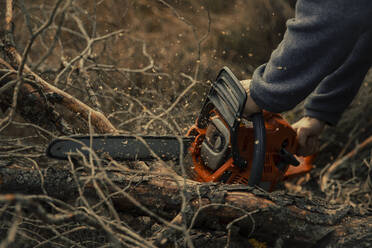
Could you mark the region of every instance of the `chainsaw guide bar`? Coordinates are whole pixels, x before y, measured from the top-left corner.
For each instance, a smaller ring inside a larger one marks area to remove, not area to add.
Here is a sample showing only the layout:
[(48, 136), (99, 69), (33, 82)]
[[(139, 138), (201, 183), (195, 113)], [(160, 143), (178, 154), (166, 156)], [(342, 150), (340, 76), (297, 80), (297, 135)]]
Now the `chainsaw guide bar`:
[(61, 137), (52, 141), (47, 148), (47, 155), (53, 158), (64, 160), (68, 159), (69, 155), (76, 154), (79, 152), (88, 158), (92, 150), (99, 157), (106, 157), (121, 161), (134, 161), (138, 160), (145, 161), (149, 161), (159, 159), (166, 161), (179, 161), (181, 156), (185, 156), (190, 145), (194, 141), (195, 137), (169, 136), (143, 136), (121, 135), (116, 136), (110, 135), (94, 135), (88, 136), (77, 135), (75, 136)]

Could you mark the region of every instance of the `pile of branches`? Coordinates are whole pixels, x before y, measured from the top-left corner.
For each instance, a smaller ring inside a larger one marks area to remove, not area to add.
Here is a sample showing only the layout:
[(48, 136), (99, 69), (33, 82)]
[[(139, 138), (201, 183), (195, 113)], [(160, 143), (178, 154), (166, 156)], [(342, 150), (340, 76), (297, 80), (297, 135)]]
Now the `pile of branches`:
[[(0, 187), (1, 247), (299, 247), (367, 247), (372, 243), (371, 188), (371, 181), (368, 177), (357, 190), (348, 188), (347, 195), (358, 194), (359, 203), (350, 197), (346, 203), (334, 195), (345, 189), (334, 176), (335, 171), (372, 143), (372, 137), (367, 138), (353, 148), (349, 145), (342, 154), (319, 173), (322, 194), (318, 197), (299, 193), (296, 187), (292, 194), (285, 190), (272, 193), (242, 185), (227, 185), (215, 183), (198, 183), (174, 172), (169, 165), (161, 161), (151, 164), (138, 162), (122, 164), (115, 161), (90, 160), (85, 157), (67, 162), (53, 161), (45, 157), (44, 152), (47, 143), (56, 136), (78, 133), (110, 133), (115, 134), (129, 131), (146, 132), (157, 130), (179, 134), (184, 133), (184, 126), (177, 124), (181, 120), (190, 119), (191, 115), (177, 116), (181, 105), (186, 106), (200, 103), (189, 101), (204, 87), (199, 78), (201, 46), (209, 34), (209, 28), (201, 35), (195, 28), (178, 10), (165, 1), (159, 0), (158, 4), (169, 10), (179, 22), (189, 27), (195, 35), (197, 47), (195, 68), (192, 74), (180, 73), (179, 77), (184, 80), (177, 86), (182, 88), (176, 97), (169, 96), (170, 105), (165, 104), (152, 111), (148, 108), (158, 100), (148, 96), (135, 80), (137, 75), (173, 82), (173, 76), (160, 70), (147, 50), (147, 43), (130, 35), (127, 29), (119, 29), (102, 34), (97, 28), (97, 15), (89, 19), (86, 13), (90, 11), (96, 13), (101, 2), (95, 2), (88, 11), (74, 1), (57, 0), (53, 4), (43, 6), (43, 13), (38, 16), (33, 13), (33, 7), (40, 11), (40, 6), (28, 6), (22, 1), (8, 0), (2, 3), (0, 42), (0, 106), (3, 112), (0, 121)], [(96, 52), (107, 52), (123, 35), (140, 47), (142, 66), (137, 69), (125, 68), (108, 56), (103, 59)], [(66, 45), (72, 37), (81, 39), (76, 44), (78, 53), (69, 53)], [(17, 26), (25, 27), (29, 35), (25, 40), (17, 34)], [(108, 84), (112, 79), (125, 79), (125, 90), (114, 83)], [(207, 27), (211, 24), (210, 12), (206, 12)], [(55, 58), (55, 50), (59, 50), (63, 56)], [(91, 22), (90, 31), (85, 26), (85, 22)], [(371, 168), (371, 161), (365, 161), (366, 166)], [(302, 184), (298, 181), (290, 187)]]

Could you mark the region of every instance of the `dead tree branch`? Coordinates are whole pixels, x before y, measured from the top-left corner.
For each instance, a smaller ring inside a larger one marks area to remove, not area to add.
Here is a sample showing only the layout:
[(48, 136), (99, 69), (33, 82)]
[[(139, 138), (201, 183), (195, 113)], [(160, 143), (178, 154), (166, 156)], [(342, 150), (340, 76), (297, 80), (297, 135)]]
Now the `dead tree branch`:
[[(14, 113), (17, 102), (18, 93), (22, 80), (22, 75), (23, 69), (28, 74), (33, 76), (37, 84), (45, 94), (57, 94), (61, 99), (58, 103), (66, 107), (66, 108), (80, 116), (87, 121), (90, 114), (91, 116), (91, 120), (93, 125), (99, 133), (113, 133), (117, 132), (116, 128), (111, 123), (103, 114), (91, 108), (79, 100), (67, 93), (50, 84), (29, 68), (29, 67), (26, 63), (28, 53), (31, 48), (33, 42), (38, 35), (42, 33), (45, 29), (51, 25), (58, 8), (61, 1), (58, 1), (55, 5), (54, 9), (48, 20), (33, 34), (26, 47), (26, 48), (22, 57), (11, 42), (3, 42), (5, 51), (10, 65), (18, 70), (17, 81), (14, 91), (11, 111), (6, 118), (2, 120), (2, 123), (9, 123)], [(6, 31), (11, 30), (13, 2), (8, 0), (6, 4)], [(93, 40), (94, 41), (102, 39), (102, 36)], [(6, 39), (6, 37), (2, 37), (2, 39)]]
[(330, 164), (323, 169), (321, 174), (320, 181), (321, 189), (323, 192), (327, 190), (330, 186), (332, 183), (330, 179), (332, 175), (337, 169), (342, 164), (349, 159), (353, 157), (360, 151), (367, 146), (372, 143), (372, 136), (370, 136), (361, 143), (357, 145), (354, 149), (339, 159), (334, 162), (334, 163)]

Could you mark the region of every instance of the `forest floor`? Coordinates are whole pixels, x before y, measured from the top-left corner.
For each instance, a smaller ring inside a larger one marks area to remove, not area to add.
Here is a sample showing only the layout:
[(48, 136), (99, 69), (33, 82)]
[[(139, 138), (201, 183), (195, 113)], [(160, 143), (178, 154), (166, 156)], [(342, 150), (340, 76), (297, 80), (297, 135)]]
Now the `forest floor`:
[[(70, 4), (59, 36), (54, 36), (62, 16), (62, 9), (53, 21), (53, 25), (34, 40), (27, 62), (42, 78), (102, 112), (120, 132), (140, 134), (167, 134), (184, 135), (198, 115), (207, 90), (221, 68), (228, 65), (240, 80), (249, 78), (256, 67), (265, 62), (282, 38), (285, 28), (285, 21), (293, 15), (293, 7), (285, 1), (204, 1), (175, 1), (170, 4), (164, 1), (98, 1), (96, 7), (88, 1)], [(359, 93), (337, 126), (327, 128), (321, 137), (321, 146), (312, 171), (304, 176), (282, 183), (278, 188), (278, 192), (302, 196), (309, 200), (320, 198), (328, 203), (351, 207), (355, 215), (369, 217), (372, 213), (372, 146), (362, 144), (372, 136), (372, 73), (368, 73)], [(0, 214), (4, 220), (0, 226), (2, 247), (45, 247), (109, 247), (115, 243), (105, 230), (96, 230), (87, 224), (81, 225), (76, 222), (44, 224), (42, 219), (32, 214), (31, 210), (20, 210), (20, 204), (2, 204)], [(32, 169), (61, 168), (70, 169), (72, 163), (53, 160), (46, 157), (45, 150), (52, 138), (62, 134), (54, 130), (50, 132), (29, 123), (33, 121), (17, 113), (7, 128), (0, 127), (0, 165), (2, 169), (16, 167)], [(100, 216), (112, 224), (122, 217), (126, 230), (133, 230), (142, 238), (149, 238), (164, 227), (164, 223), (155, 218), (130, 212), (122, 212), (117, 216), (108, 208), (101, 208), (102, 202), (88, 209), (89, 204), (83, 197), (67, 204), (88, 212), (92, 216)], [(51, 12), (54, 4), (42, 1), (21, 2), (15, 7), (14, 38), (18, 50), (22, 52), (30, 39), (29, 30), (40, 26)], [(281, 245), (266, 242), (262, 237), (248, 237), (237, 233), (232, 236), (222, 227), (213, 229), (193, 230), (194, 247), (225, 247), (229, 241), (230, 247), (268, 247)], [(79, 116), (57, 107), (72, 127), (74, 133), (89, 133), (89, 125)], [(292, 124), (301, 117), (303, 108), (301, 104), (284, 115)], [(46, 201), (42, 205), (45, 209), (65, 213), (60, 203)], [(108, 35), (118, 30), (124, 31), (100, 40), (86, 50), (89, 38)], [(127, 169), (143, 169), (144, 164), (126, 164)], [(9, 115), (9, 109), (4, 108), (0, 115), (0, 120)], [(21, 221), (17, 217), (21, 212), (25, 218)], [(4, 20), (4, 12), (0, 11), (0, 19)], [(125, 228), (115, 226), (118, 233)], [(372, 245), (372, 230), (368, 239)], [(33, 105), (33, 99), (29, 99), (31, 110)], [(87, 184), (95, 182), (85, 178)], [(112, 223), (104, 218), (112, 217)], [(176, 217), (176, 211), (169, 216)]]

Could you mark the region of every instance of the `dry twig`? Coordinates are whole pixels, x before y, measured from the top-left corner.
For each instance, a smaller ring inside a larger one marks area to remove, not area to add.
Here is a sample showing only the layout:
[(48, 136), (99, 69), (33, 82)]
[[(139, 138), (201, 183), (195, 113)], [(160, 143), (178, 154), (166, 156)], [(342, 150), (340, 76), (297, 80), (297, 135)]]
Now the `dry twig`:
[(353, 157), (361, 150), (367, 146), (372, 143), (372, 136), (370, 136), (370, 137), (366, 139), (361, 143), (357, 145), (354, 149), (333, 163), (328, 165), (322, 170), (320, 178), (320, 182), (321, 190), (324, 192), (328, 189), (330, 185), (329, 181), (331, 177), (332, 174), (336, 171), (338, 167), (344, 163), (344, 162)]

